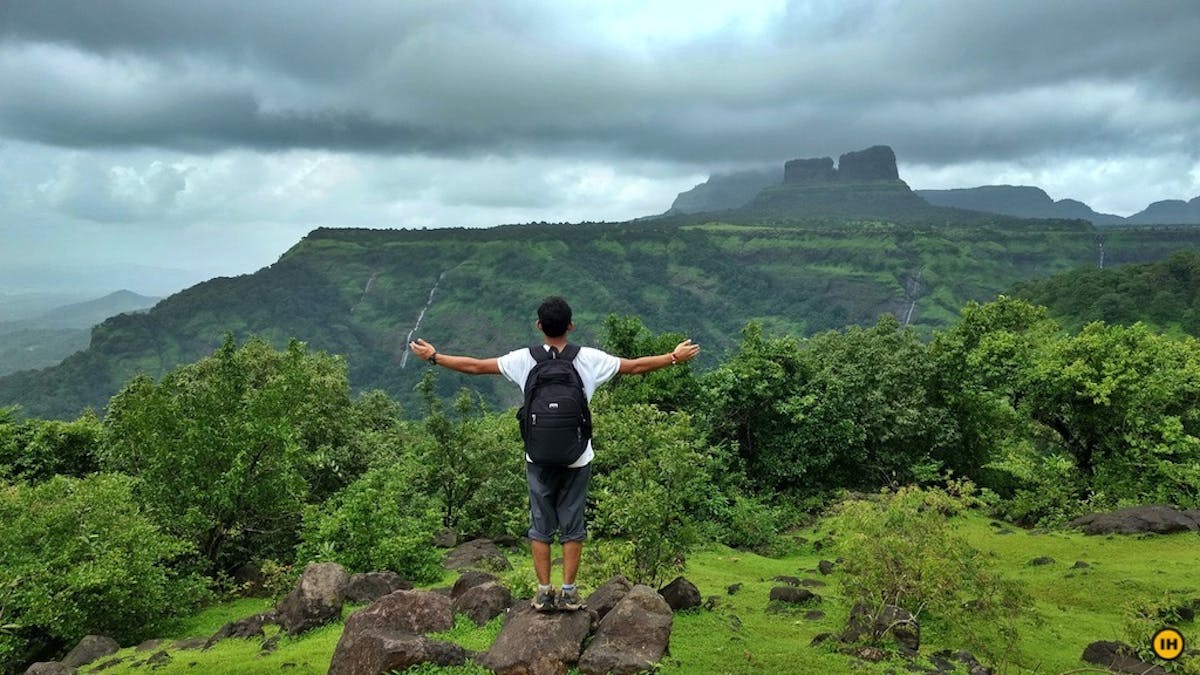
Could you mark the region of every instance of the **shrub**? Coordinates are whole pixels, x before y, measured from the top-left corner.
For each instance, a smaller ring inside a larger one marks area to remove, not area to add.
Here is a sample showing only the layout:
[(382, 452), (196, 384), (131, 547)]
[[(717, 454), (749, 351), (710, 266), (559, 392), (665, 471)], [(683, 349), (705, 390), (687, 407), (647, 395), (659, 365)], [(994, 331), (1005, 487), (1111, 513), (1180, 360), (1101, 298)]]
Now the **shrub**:
[(85, 412), (80, 418), (72, 422), (52, 420), (27, 420), (17, 423), (5, 409), (0, 409), (0, 478), (34, 482), (46, 480), (55, 475), (83, 476), (98, 469), (97, 456), (103, 429), (99, 419), (90, 411)]
[(711, 501), (720, 497), (708, 471), (709, 459), (702, 441), (686, 413), (665, 413), (648, 405), (636, 405), (597, 415), (593, 485), (590, 490), (595, 508), (595, 516), (592, 522), (593, 533), (628, 540), (633, 548), (632, 567), (622, 571), (633, 581), (654, 585), (683, 564), (685, 555), (698, 541), (699, 514), (713, 512)]
[(862, 603), (876, 613), (888, 605), (903, 607), (918, 617), (928, 616), (974, 648), (997, 660), (1001, 657), (993, 647), (997, 644), (1012, 645), (1015, 641), (1017, 616), (1032, 605), (1030, 600), (995, 570), (987, 558), (949, 530), (948, 519), (971, 503), (970, 483), (953, 484), (949, 491), (908, 487), (868, 500), (851, 500), (840, 504), (833, 525), (840, 537), (838, 553), (844, 558), (842, 584), (845, 597), (852, 603)]
[(132, 497), (133, 480), (121, 475), (97, 474), (81, 479), (59, 476), (37, 485), (0, 483), (0, 622), (8, 631), (0, 634), (0, 671), (34, 655), (44, 656), (91, 633), (105, 634), (123, 642), (144, 638), (164, 618), (187, 611), (207, 593), (198, 577), (178, 575), (171, 567), (172, 560), (190, 549), (186, 544), (163, 533), (140, 509)]
[(392, 467), (372, 470), (320, 507), (311, 507), (305, 512), (301, 543), (297, 555), (298, 566), (313, 561), (338, 562), (352, 571), (390, 570), (417, 582), (433, 582), (441, 577), (440, 554), (432, 547), (432, 538), (439, 525), (432, 500), (416, 491), (412, 477), (415, 467), (412, 463), (401, 463)]

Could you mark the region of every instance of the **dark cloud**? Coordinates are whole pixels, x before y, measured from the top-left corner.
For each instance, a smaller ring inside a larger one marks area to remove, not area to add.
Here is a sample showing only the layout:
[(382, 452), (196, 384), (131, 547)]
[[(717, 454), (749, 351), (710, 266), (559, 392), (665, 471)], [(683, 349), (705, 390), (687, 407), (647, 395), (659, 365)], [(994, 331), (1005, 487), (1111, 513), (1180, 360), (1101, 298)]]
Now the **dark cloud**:
[(0, 132), (12, 137), (67, 147), (151, 146), (206, 153), (235, 147), (270, 150), (294, 148), (463, 156), (478, 153), (603, 154), (646, 157), (695, 164), (775, 159), (801, 154), (832, 154), (876, 143), (890, 143), (910, 161), (946, 162), (1053, 154), (1100, 156), (1137, 150), (1200, 147), (1200, 2), (920, 2), (821, 4), (794, 3), (762, 35), (710, 34), (701, 39), (649, 46), (623, 42), (620, 35), (598, 36), (588, 22), (587, 5), (439, 2), (172, 2), (7, 0), (0, 8), (0, 89)]

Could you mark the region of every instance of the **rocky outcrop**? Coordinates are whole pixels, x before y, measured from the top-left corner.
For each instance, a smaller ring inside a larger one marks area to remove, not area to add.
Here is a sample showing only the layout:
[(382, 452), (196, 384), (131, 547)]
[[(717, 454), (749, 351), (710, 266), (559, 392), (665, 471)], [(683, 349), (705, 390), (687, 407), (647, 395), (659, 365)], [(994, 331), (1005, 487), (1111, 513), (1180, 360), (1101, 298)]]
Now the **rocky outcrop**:
[(253, 615), (237, 621), (226, 623), (213, 635), (206, 641), (205, 648), (210, 647), (221, 640), (232, 637), (239, 638), (262, 638), (266, 636), (262, 626), (275, 621), (275, 612), (271, 611)]
[(632, 585), (624, 575), (616, 575), (594, 591), (586, 600), (587, 607), (596, 613), (599, 619), (603, 619), (612, 608), (616, 606), (631, 589)]
[(673, 611), (685, 610), (700, 606), (702, 602), (702, 597), (697, 587), (685, 578), (680, 576), (658, 591)]
[(454, 600), (452, 606), (453, 613), (463, 614), (472, 619), (479, 627), (487, 623), (493, 618), (503, 613), (513, 602), (513, 597), (509, 589), (495, 582), (489, 582), (471, 587)]
[(769, 596), (769, 601), (775, 603), (798, 604), (806, 604), (820, 601), (820, 597), (808, 589), (789, 586), (779, 586), (771, 589)]
[(77, 668), (119, 651), (120, 647), (118, 643), (110, 637), (95, 635), (86, 635), (62, 660), (62, 664), (68, 667)]
[(1110, 534), (1136, 534), (1147, 533), (1166, 534), (1191, 531), (1195, 532), (1200, 531), (1200, 510), (1191, 510), (1183, 511), (1171, 506), (1152, 505), (1131, 507), (1107, 513), (1089, 514), (1070, 521), (1067, 525), (1079, 528), (1087, 535)]
[(635, 585), (624, 597), (602, 620), (591, 642), (579, 661), (579, 671), (588, 675), (608, 673), (623, 675), (652, 670), (667, 652), (673, 621), (673, 612), (661, 595), (645, 585)]
[(838, 164), (838, 179), (843, 182), (853, 182), (899, 180), (898, 170), (894, 151), (887, 145), (877, 145), (860, 151), (849, 152), (840, 156)]
[(395, 671), (402, 671), (418, 664), (429, 663), (441, 666), (463, 666), (471, 656), (470, 652), (455, 644), (431, 639), (424, 636), (378, 629), (365, 629), (352, 631), (348, 625), (330, 661), (329, 675), (378, 675)]
[(1090, 644), (1086, 647), (1081, 657), (1085, 662), (1105, 668), (1113, 672), (1146, 675), (1166, 675), (1167, 671), (1159, 666), (1144, 662), (1136, 657), (1132, 648), (1120, 642), (1104, 641), (1098, 641)]
[(453, 617), (450, 597), (429, 591), (400, 590), (379, 599), (370, 605), (353, 613), (347, 618), (346, 629), (354, 628), (360, 630), (375, 628), (417, 634), (445, 631), (453, 627)]
[(590, 632), (595, 615), (589, 611), (541, 613), (526, 604), (509, 613), (501, 631), (487, 653), (477, 658), (477, 663), (502, 675), (524, 675), (561, 674), (577, 664), (581, 654), (582, 644)]
[(835, 167), (831, 157), (823, 157), (821, 158), (795, 159), (785, 162), (783, 183), (823, 183), (838, 181), (838, 171)]
[(460, 575), (451, 588), (450, 597), (455, 600), (472, 588), (490, 582), (497, 582), (500, 580), (494, 575), (474, 570), (467, 570)]
[(379, 571), (377, 572), (357, 573), (350, 576), (344, 595), (346, 601), (354, 603), (368, 603), (398, 590), (409, 590), (413, 588), (413, 584), (394, 572), (388, 571)]
[(343, 567), (335, 563), (310, 563), (303, 572), (297, 585), (276, 607), (277, 621), (289, 635), (295, 635), (340, 618), (344, 601), (344, 594), (349, 581), (349, 576)]
[(75, 675), (78, 670), (74, 667), (65, 665), (64, 663), (55, 661), (51, 662), (38, 662), (29, 666), (24, 675)]

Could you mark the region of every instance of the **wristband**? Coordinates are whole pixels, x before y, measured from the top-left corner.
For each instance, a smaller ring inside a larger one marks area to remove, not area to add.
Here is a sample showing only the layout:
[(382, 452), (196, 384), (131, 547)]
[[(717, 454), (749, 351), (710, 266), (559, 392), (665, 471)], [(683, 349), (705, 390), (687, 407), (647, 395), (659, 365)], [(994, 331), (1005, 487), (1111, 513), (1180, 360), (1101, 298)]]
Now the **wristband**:
[(676, 357), (674, 351), (672, 351), (671, 355), (670, 353), (671, 359), (671, 365), (677, 365), (679, 362)]
[(436, 351), (426, 360), (432, 365), (437, 365), (437, 352)]

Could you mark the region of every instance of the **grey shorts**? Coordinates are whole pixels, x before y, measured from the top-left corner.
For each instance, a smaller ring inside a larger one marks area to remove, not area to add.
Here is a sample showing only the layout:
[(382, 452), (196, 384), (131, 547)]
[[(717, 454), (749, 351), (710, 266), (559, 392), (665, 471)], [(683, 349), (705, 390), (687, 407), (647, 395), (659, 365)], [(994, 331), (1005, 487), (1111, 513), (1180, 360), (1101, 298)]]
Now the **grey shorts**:
[(582, 541), (587, 538), (584, 520), (584, 510), (591, 469), (590, 464), (581, 468), (549, 467), (526, 462), (530, 502), (531, 524), (528, 535), (531, 540), (548, 543), (552, 542), (556, 531), (561, 531), (560, 541)]

